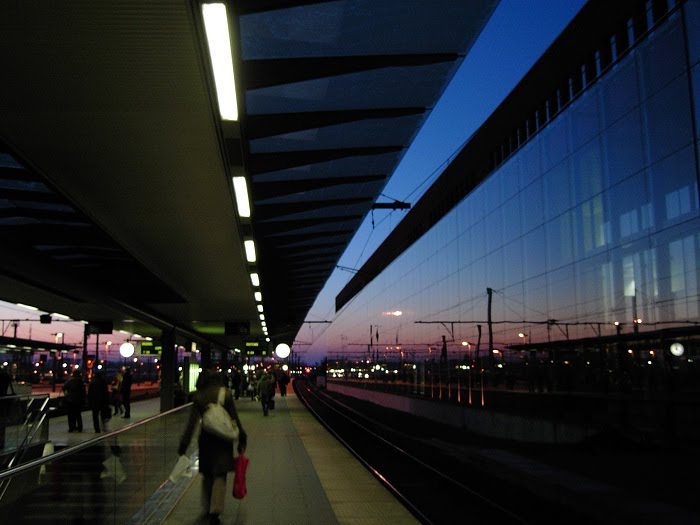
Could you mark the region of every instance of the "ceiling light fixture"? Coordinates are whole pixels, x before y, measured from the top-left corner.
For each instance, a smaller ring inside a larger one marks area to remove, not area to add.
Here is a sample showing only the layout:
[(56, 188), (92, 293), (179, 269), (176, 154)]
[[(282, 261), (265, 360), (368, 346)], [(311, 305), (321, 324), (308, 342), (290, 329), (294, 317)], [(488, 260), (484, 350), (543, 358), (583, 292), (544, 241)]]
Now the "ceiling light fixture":
[(236, 176), (232, 178), (234, 190), (239, 216), (247, 218), (251, 216), (251, 211), (249, 201), (246, 178), (242, 176)]
[(263, 311), (263, 306), (262, 304), (258, 304), (257, 307), (258, 312), (262, 313)]
[(34, 311), (38, 311), (38, 308), (30, 305), (28, 305), (21, 303), (16, 303), (16, 306), (18, 306), (28, 310)]
[(246, 254), (246, 258), (248, 262), (256, 262), (256, 256), (255, 245), (253, 240), (244, 240), (244, 246)]
[(257, 287), (261, 286), (260, 285), (259, 275), (256, 273), (252, 273), (250, 274), (252, 285)]
[(262, 297), (261, 292), (255, 292), (254, 295), (255, 299), (257, 302), (261, 302), (262, 301)]
[(222, 3), (202, 4), (202, 11), (209, 50), (212, 63), (220, 113), (223, 120), (238, 121), (238, 113), (230, 38), (226, 6)]

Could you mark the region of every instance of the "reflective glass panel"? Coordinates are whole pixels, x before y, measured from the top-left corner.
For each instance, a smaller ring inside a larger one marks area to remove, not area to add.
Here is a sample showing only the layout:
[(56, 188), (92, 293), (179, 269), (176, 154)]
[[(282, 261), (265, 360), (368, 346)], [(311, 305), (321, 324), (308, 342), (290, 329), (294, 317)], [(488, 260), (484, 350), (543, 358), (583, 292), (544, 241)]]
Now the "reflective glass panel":
[(672, 81), (686, 70), (686, 59), (683, 38), (683, 32), (679, 17), (676, 13), (672, 18), (660, 28), (652, 33), (646, 41), (640, 45), (638, 53), (641, 79), (642, 98), (648, 98)]
[(643, 104), (644, 117), (650, 161), (652, 164), (688, 144), (692, 141), (692, 116), (688, 90), (688, 79), (684, 74)]
[(645, 158), (642, 136), (642, 127), (640, 112), (635, 109), (604, 132), (604, 138), (608, 184), (613, 185), (623, 180), (628, 176), (640, 170), (644, 166)]

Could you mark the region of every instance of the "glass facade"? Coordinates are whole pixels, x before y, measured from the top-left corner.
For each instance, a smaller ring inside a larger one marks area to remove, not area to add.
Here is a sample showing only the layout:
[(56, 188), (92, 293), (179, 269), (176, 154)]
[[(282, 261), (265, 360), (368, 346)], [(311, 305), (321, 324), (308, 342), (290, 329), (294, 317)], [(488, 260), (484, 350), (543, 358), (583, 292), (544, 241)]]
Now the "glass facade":
[[(700, 222), (698, 196), (698, 109), (700, 86), (698, 39), (699, 2), (688, 2), (658, 27), (584, 91), (346, 305), (316, 344), (349, 356), (366, 354), (438, 358), (444, 335), (450, 356), (471, 356), (479, 342), (482, 357), (489, 347), (487, 324), (490, 309), (494, 348), (516, 357), (544, 342), (563, 341), (657, 331), (670, 326), (693, 327), (699, 315)], [(639, 351), (646, 357), (652, 345)]]

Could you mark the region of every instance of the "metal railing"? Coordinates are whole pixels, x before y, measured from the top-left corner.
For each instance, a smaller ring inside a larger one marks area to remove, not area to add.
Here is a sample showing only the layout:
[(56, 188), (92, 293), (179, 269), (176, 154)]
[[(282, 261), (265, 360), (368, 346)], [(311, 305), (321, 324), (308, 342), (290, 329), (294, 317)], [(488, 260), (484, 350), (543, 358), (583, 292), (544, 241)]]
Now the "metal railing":
[(5, 468), (18, 465), (27, 456), (30, 447), (48, 441), (48, 428), (47, 421), (49, 409), (49, 395), (14, 395), (0, 398), (0, 458), (1, 456), (0, 467)]
[(155, 493), (165, 485), (169, 475), (178, 458), (177, 451), (181, 434), (184, 429), (191, 405), (185, 405), (71, 447), (60, 450), (48, 456), (20, 464), (0, 473), (0, 485), (6, 486), (0, 502), (0, 515), (13, 516), (13, 523), (129, 523), (137, 515), (144, 515), (143, 509)]

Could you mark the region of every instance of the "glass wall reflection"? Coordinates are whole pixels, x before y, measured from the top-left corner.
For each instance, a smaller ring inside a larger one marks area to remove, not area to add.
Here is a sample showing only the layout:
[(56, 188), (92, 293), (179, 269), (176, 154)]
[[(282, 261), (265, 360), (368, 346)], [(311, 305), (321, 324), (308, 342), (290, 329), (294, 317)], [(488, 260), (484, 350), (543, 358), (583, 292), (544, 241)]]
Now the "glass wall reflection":
[[(528, 386), (528, 366), (541, 359), (558, 368), (562, 386), (580, 389), (620, 389), (630, 374), (636, 389), (663, 389), (662, 382), (649, 379), (657, 372), (666, 379), (678, 367), (695, 376), (698, 350), (698, 262), (700, 254), (697, 142), (693, 126), (698, 100), (698, 56), (692, 43), (688, 58), (680, 9), (582, 93), (354, 298), (315, 344), (332, 349), (330, 360), (347, 358), (422, 363), (441, 359), (444, 335), (449, 360), (471, 366), (499, 363), (513, 372), (513, 385)], [(669, 353), (670, 343), (680, 341), (686, 346), (683, 358)], [(687, 4), (687, 19), (698, 18), (697, 4)], [(697, 388), (688, 380), (683, 388)]]

